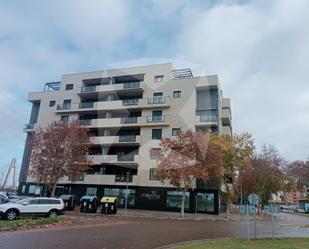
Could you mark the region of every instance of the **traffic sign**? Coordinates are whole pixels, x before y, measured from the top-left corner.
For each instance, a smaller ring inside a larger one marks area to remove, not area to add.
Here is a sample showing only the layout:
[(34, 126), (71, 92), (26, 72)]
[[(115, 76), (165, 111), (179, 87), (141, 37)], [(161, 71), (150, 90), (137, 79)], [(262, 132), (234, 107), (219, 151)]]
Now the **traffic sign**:
[(257, 194), (253, 193), (251, 193), (248, 197), (248, 201), (250, 205), (258, 205), (259, 203), (259, 198)]

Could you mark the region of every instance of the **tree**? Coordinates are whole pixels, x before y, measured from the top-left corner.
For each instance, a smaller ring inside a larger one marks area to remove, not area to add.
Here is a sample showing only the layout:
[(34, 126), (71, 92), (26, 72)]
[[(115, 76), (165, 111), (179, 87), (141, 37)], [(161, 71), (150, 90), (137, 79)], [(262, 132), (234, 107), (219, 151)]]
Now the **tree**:
[(194, 188), (194, 183), (197, 178), (207, 181), (212, 175), (223, 175), (222, 167), (220, 169), (221, 151), (214, 146), (208, 144), (208, 136), (202, 133), (194, 132), (190, 130), (186, 131), (180, 130), (176, 139), (168, 138), (163, 138), (160, 143), (162, 156), (159, 160), (156, 172), (162, 182), (167, 181), (178, 189), (182, 191), (181, 208), (181, 217), (184, 217), (184, 212), (186, 192)]
[(243, 183), (243, 191), (245, 196), (247, 196), (251, 193), (256, 193), (260, 197), (263, 204), (267, 204), (271, 197), (271, 193), (276, 193), (283, 189), (285, 179), (284, 168), (285, 162), (284, 160), (274, 146), (269, 146), (263, 145), (262, 150), (259, 154), (254, 155), (253, 159), (251, 161), (251, 167), (245, 170), (242, 175)]
[(309, 187), (309, 161), (303, 161), (297, 160), (299, 161), (295, 161), (288, 164), (287, 169), (287, 174), (290, 178), (291, 181), (295, 183), (296, 190), (297, 189), (302, 189), (305, 187)]
[(46, 129), (40, 129), (36, 131), (33, 137), (32, 142), (31, 167), (30, 168), (29, 175), (37, 180), (38, 182), (46, 184), (51, 191), (51, 195), (54, 197), (56, 186), (60, 179), (66, 176), (73, 176), (84, 172), (89, 168), (91, 161), (86, 160), (85, 156), (89, 148), (89, 138), (88, 131), (86, 128), (79, 126), (77, 122), (75, 122), (68, 124), (64, 122), (49, 125)]
[(209, 143), (215, 146), (221, 150), (222, 160), (222, 165), (224, 176), (219, 182), (224, 186), (222, 194), (226, 202), (226, 215), (229, 219), (230, 205), (232, 200), (236, 195), (235, 188), (240, 175), (246, 169), (250, 166), (250, 161), (253, 155), (254, 149), (254, 141), (252, 137), (249, 133), (243, 133), (231, 136), (210, 134), (210, 139)]

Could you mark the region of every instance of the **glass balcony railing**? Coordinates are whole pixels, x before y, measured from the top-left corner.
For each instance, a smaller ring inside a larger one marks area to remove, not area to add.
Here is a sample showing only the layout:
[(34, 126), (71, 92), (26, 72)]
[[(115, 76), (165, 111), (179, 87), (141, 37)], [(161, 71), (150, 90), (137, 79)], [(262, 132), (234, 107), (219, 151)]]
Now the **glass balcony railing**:
[(140, 82), (138, 81), (136, 82), (127, 82), (123, 83), (123, 89), (135, 89), (140, 88)]
[(118, 154), (117, 157), (117, 161), (134, 161), (135, 155), (136, 154), (130, 153), (126, 154)]
[(216, 122), (217, 120), (217, 116), (215, 115), (200, 115), (199, 121), (202, 122)]
[(115, 175), (115, 182), (132, 182), (133, 180), (133, 176), (132, 174), (126, 175), (127, 174), (122, 174), (120, 175)]
[(94, 102), (83, 102), (79, 104), (79, 108), (82, 109), (93, 108), (94, 106)]
[(147, 100), (147, 104), (164, 104), (165, 102), (165, 97), (155, 97), (153, 98), (148, 98)]
[(81, 119), (83, 120), (79, 120), (79, 125), (83, 125), (88, 126), (86, 125), (91, 125), (92, 120), (90, 119)]
[(71, 104), (65, 104), (61, 105), (57, 105), (57, 110), (70, 110), (71, 108)]
[(136, 135), (120, 135), (119, 138), (119, 142), (136, 142)]
[(161, 115), (159, 116), (149, 116), (145, 117), (147, 118), (147, 123), (155, 123), (164, 122), (165, 120), (165, 116)]
[(137, 121), (138, 117), (121, 117), (121, 123), (124, 124), (133, 123), (137, 123)]
[(139, 101), (139, 99), (124, 99), (126, 100), (122, 100), (122, 105), (125, 106), (131, 106), (138, 105)]
[(85, 93), (86, 92), (96, 92), (96, 86), (83, 86), (85, 87), (81, 87), (81, 92)]

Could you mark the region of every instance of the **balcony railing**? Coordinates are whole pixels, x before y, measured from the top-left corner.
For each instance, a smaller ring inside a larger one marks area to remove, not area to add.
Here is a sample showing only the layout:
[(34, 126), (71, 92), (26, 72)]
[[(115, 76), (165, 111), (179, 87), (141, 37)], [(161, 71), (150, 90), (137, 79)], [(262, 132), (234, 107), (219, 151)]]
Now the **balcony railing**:
[(85, 87), (81, 87), (81, 92), (96, 92), (96, 86), (83, 86)]
[(93, 108), (94, 106), (94, 102), (83, 102), (79, 104), (79, 108), (82, 109)]
[(164, 104), (165, 102), (165, 97), (155, 97), (153, 98), (148, 98), (147, 100), (147, 104)]
[(215, 115), (200, 115), (199, 121), (202, 122), (216, 122), (217, 120), (217, 116)]
[(90, 119), (81, 119), (83, 120), (79, 120), (79, 125), (83, 125), (88, 126), (86, 125), (91, 125), (92, 120)]
[(127, 153), (129, 154), (123, 154), (125, 155), (121, 154), (117, 155), (117, 160), (120, 161), (134, 161), (134, 158), (135, 154), (131, 153)]
[(140, 83), (139, 81), (137, 82), (129, 82), (123, 83), (123, 89), (135, 89), (140, 88)]
[(138, 123), (137, 122), (137, 118), (139, 117), (121, 117), (121, 124)]
[(75, 175), (70, 175), (68, 178), (68, 180), (73, 182), (76, 181), (84, 181), (85, 175), (83, 174), (77, 174)]
[(61, 105), (57, 105), (57, 110), (70, 110), (71, 108), (71, 104), (65, 104)]
[(125, 106), (132, 106), (140, 104), (139, 103), (139, 99), (124, 99), (126, 100), (122, 100), (122, 105)]
[(132, 182), (133, 180), (133, 175), (131, 174), (127, 175), (123, 174), (124, 175), (115, 175), (115, 182)]
[(119, 138), (119, 142), (136, 142), (136, 135), (120, 135)]
[(165, 120), (165, 116), (161, 115), (159, 116), (148, 116), (146, 117), (147, 123), (157, 123), (164, 122)]

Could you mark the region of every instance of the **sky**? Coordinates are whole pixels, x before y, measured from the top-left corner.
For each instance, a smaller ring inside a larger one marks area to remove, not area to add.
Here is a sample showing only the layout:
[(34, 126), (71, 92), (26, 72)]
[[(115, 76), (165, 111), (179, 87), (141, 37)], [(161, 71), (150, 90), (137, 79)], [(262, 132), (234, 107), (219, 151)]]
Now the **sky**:
[(28, 122), (31, 106), (27, 101), (28, 92), (42, 90), (45, 82), (60, 80), (62, 74), (98, 70), (120, 66), (133, 66), (164, 62), (173, 62), (178, 68), (191, 67), (194, 75), (218, 74), (224, 96), (231, 98), (234, 133), (247, 131), (253, 134), (258, 148), (264, 143), (274, 145), (288, 160), (305, 159), (309, 156), (309, 83), (309, 27), (309, 0), (244, 0), (240, 1), (174, 0), (136, 0), (40, 1), (0, 1), (0, 111), (2, 122), (0, 122), (0, 175), (6, 171), (12, 158), (16, 157), (20, 167), (25, 139), (24, 124)]

